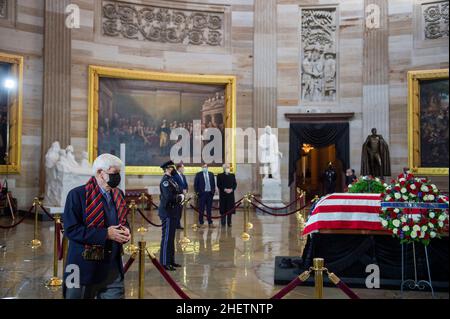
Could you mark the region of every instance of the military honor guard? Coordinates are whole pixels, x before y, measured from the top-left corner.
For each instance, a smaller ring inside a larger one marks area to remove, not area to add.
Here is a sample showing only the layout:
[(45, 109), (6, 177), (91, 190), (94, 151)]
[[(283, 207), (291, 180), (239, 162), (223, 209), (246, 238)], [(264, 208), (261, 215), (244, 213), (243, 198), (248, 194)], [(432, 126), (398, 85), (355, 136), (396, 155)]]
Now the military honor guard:
[(63, 217), (65, 230), (64, 235), (69, 241), (67, 260), (66, 264), (72, 266), (70, 272), (64, 272), (64, 279), (63, 294), (65, 299), (124, 299), (124, 275), (122, 259), (122, 245), (130, 240), (130, 231), (126, 220), (127, 208), (123, 192), (118, 187), (121, 180), (120, 174), (123, 164), (118, 157), (108, 154), (103, 154), (94, 161), (93, 168), (94, 176), (84, 185), (71, 190), (67, 197)]
[(209, 227), (213, 228), (217, 227), (213, 223), (211, 214), (213, 199), (215, 192), (216, 186), (214, 176), (214, 174), (208, 171), (208, 164), (203, 164), (202, 171), (196, 174), (194, 182), (194, 189), (198, 196), (199, 202), (199, 223), (200, 227), (204, 227), (204, 213), (206, 209), (206, 211)]
[(174, 255), (175, 253), (175, 237), (176, 227), (179, 221), (178, 212), (184, 197), (182, 188), (178, 185), (174, 179), (177, 173), (175, 165), (172, 161), (168, 161), (160, 167), (165, 171), (160, 183), (160, 203), (158, 211), (162, 224), (162, 235), (160, 253), (160, 262), (166, 270), (173, 271), (182, 265), (175, 263)]
[(217, 186), (219, 191), (220, 205), (220, 213), (222, 216), (221, 221), (221, 225), (224, 226), (227, 224), (230, 228), (232, 225), (232, 214), (236, 214), (235, 211), (231, 214), (226, 215), (224, 214), (228, 212), (234, 208), (235, 204), (235, 196), (234, 196), (237, 185), (235, 175), (231, 173), (230, 166), (228, 163), (223, 165), (224, 172), (217, 176)]
[[(188, 192), (188, 185), (186, 177), (184, 174), (184, 165), (183, 163), (179, 163), (176, 167), (177, 174), (174, 177), (175, 182), (179, 185), (182, 190), (184, 195), (185, 195), (185, 197)], [(178, 218), (177, 229), (183, 230), (183, 228), (181, 225), (181, 220), (183, 209), (183, 205), (179, 205), (178, 210)]]
[(325, 195), (335, 193), (336, 189), (337, 174), (333, 166), (332, 162), (328, 162), (328, 166), (323, 175), (324, 184), (325, 190)]

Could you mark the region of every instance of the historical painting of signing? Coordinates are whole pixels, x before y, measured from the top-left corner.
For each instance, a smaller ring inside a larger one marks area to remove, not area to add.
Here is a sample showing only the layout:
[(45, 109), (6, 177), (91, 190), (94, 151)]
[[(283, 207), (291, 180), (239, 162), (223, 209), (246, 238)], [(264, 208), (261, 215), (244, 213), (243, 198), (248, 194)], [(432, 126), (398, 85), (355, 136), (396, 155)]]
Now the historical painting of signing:
[[(184, 149), (177, 148), (176, 156), (189, 154), (184, 161), (187, 173), (196, 173), (203, 162), (207, 162), (213, 171), (219, 169), (225, 160), (227, 145), (232, 146), (231, 141), (225, 141), (225, 128), (234, 126), (234, 77), (172, 74), (124, 70), (98, 67), (91, 67), (91, 84), (98, 89), (92, 97), (91, 118), (90, 147), (92, 159), (99, 154), (108, 153), (120, 156), (121, 144), (125, 145), (127, 174), (144, 175), (161, 174), (160, 165), (169, 160), (177, 160), (173, 156), (173, 147), (184, 143)], [(214, 139), (220, 140), (220, 148), (210, 148), (210, 153), (216, 160), (209, 163), (205, 158), (196, 156), (194, 148), (200, 138), (200, 151)], [(209, 129), (214, 129), (221, 134), (207, 137), (203, 134)], [(175, 132), (185, 132), (186, 134), (174, 135)]]
[(442, 70), (418, 71), (409, 71), (409, 164), (416, 173), (431, 175), (448, 175), (449, 159), (449, 80), (448, 69)]

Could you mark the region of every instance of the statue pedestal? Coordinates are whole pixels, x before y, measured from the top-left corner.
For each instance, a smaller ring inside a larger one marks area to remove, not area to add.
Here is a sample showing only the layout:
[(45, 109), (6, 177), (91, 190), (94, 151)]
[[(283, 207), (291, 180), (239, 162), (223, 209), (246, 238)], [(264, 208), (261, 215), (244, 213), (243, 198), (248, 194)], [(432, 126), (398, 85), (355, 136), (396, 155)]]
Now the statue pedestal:
[[(279, 208), (285, 206), (282, 200), (282, 191), (281, 180), (277, 179), (264, 178), (262, 182), (262, 197), (261, 202), (265, 205), (275, 208)], [(260, 204), (260, 208), (271, 211), (266, 207), (261, 206)], [(281, 213), (283, 211), (276, 211)]]
[(64, 207), (66, 202), (67, 196), (70, 191), (75, 188), (86, 184), (93, 174), (87, 170), (83, 172), (82, 171), (74, 173), (72, 172), (60, 172), (56, 180), (50, 183), (54, 188), (50, 193), (56, 195), (51, 198), (46, 197), (43, 203), (44, 207), (53, 207), (56, 215), (56, 208), (60, 207)]

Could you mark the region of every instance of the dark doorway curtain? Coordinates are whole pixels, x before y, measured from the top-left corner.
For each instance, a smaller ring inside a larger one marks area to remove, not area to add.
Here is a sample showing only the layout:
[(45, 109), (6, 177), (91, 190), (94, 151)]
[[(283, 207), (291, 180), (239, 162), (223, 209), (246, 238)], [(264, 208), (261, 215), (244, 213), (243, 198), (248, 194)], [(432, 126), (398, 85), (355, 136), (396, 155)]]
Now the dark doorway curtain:
[(336, 157), (342, 162), (344, 169), (349, 168), (350, 159), (349, 158), (349, 123), (318, 123), (314, 124), (302, 123), (290, 123), (290, 139), (289, 162), (289, 185), (291, 185), (294, 180), (295, 167), (296, 163), (301, 157), (301, 146), (304, 144), (310, 144), (316, 148), (320, 148), (335, 144), (336, 149)]

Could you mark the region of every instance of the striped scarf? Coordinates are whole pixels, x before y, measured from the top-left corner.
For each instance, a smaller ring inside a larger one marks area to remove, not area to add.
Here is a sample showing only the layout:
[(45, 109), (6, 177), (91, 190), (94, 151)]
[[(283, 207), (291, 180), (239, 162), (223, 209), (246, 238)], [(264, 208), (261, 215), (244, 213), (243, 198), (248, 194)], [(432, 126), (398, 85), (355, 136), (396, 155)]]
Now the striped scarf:
[[(99, 186), (94, 176), (85, 184), (86, 197), (86, 201), (85, 222), (88, 228), (96, 228), (94, 227), (104, 228), (105, 224), (105, 217), (104, 204), (102, 200), (102, 193)], [(119, 219), (119, 225), (125, 225), (127, 213), (128, 211), (125, 199), (121, 191), (117, 188), (111, 190), (113, 202), (114, 202)]]

